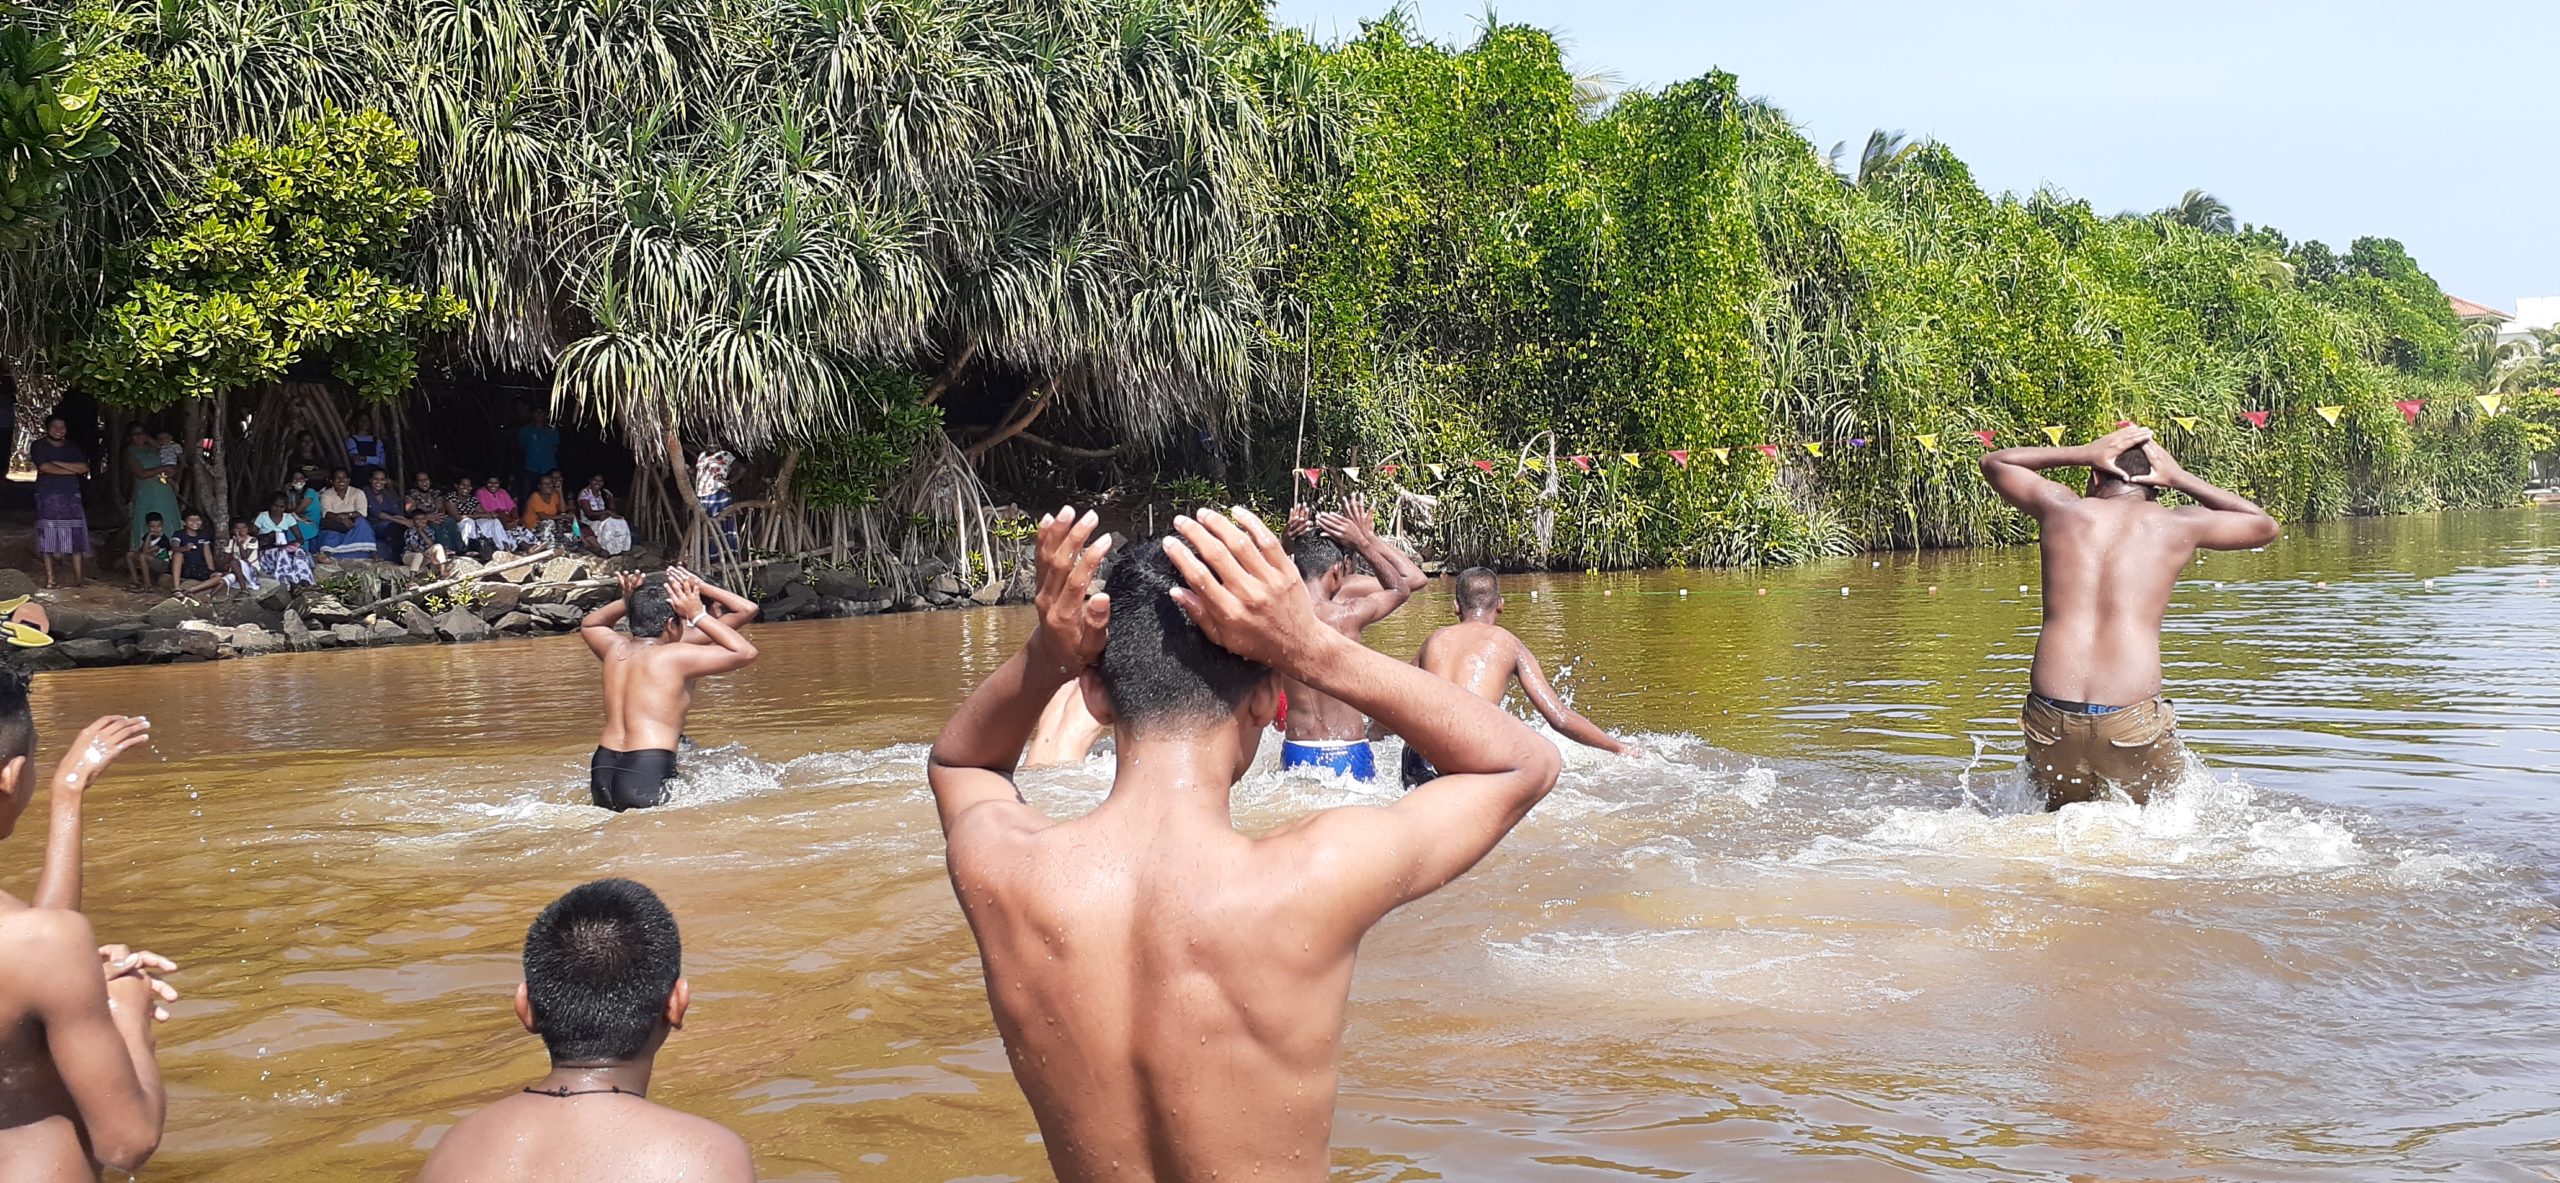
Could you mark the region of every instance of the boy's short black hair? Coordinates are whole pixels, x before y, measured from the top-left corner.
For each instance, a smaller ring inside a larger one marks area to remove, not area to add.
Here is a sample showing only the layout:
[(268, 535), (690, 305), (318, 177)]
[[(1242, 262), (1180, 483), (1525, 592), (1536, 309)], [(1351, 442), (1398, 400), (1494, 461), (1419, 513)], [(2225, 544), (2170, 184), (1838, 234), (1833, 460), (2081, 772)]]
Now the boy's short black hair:
[(1303, 581), (1317, 579), (1345, 561), (1348, 556), (1339, 543), (1329, 536), (1314, 532), (1298, 541), (1294, 554), (1294, 561)]
[(535, 1026), (556, 1065), (627, 1061), (642, 1053), (664, 1019), (668, 1001), (681, 972), (681, 940), (674, 916), (648, 887), (626, 879), (612, 878), (585, 883), (553, 901), (528, 928), (523, 949), (523, 971)]
[(162, 514), (156, 511), (146, 512), (145, 520), (146, 525), (152, 523), (159, 523), (165, 526), (166, 522)]
[(1117, 556), (1104, 587), (1110, 598), (1109, 637), (1096, 667), (1113, 709), (1123, 724), (1141, 728), (1157, 720), (1204, 721), (1232, 714), (1269, 676), (1267, 668), (1239, 657), (1211, 642), (1168, 593), (1183, 585), (1159, 539), (1150, 539)]
[(1488, 568), (1479, 566), (1466, 569), (1457, 576), (1455, 583), (1455, 597), (1461, 610), (1470, 612), (1491, 609), (1500, 598), (1499, 580), (1495, 572)]
[(2128, 477), (2148, 476), (2154, 470), (2144, 447), (2138, 445), (2121, 453), (2116, 460), (2117, 467)]
[(627, 617), (632, 636), (645, 638), (663, 635), (675, 614), (664, 579), (651, 579), (630, 594)]
[(22, 756), (32, 759), (36, 740), (29, 698), (30, 674), (12, 667), (0, 666), (0, 763)]

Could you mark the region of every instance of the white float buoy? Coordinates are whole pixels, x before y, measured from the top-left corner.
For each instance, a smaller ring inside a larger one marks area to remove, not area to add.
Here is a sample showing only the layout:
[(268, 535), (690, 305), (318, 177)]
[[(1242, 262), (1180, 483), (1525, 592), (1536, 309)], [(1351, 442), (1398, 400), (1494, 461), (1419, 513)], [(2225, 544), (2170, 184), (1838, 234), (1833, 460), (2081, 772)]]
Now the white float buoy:
[(1761, 596), (1767, 596), (1767, 589), (1764, 587), (1757, 590), (1757, 594)]
[(1936, 585), (1930, 585), (1928, 589), (1928, 593), (1933, 595), (1938, 594), (1940, 588)]
[(1678, 593), (1680, 597), (1685, 598), (1690, 594), (1689, 589), (1685, 588), (1681, 588)]
[(1850, 587), (1844, 586), (1839, 589), (1841, 595), (1845, 597), (1850, 594)]
[(2021, 584), (2017, 589), (2019, 594), (2026, 594), (2029, 590), (2029, 585)]

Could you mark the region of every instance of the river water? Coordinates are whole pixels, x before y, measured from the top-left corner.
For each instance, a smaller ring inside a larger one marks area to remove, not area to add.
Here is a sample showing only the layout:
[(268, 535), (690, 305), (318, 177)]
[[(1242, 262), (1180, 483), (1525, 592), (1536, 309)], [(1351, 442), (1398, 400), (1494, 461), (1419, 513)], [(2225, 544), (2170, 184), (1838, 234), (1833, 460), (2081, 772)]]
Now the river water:
[[(2521, 511), (2337, 523), (2196, 565), (2172, 609), (2165, 655), (2183, 723), (2212, 774), (2146, 809), (2090, 804), (2047, 815), (2015, 808), (2016, 723), (2036, 622), (2031, 550), (1862, 558), (1767, 574), (1683, 572), (1510, 580), (1511, 620), (1597, 722), (1645, 736), (1642, 764), (1570, 749), (1562, 785), (1500, 851), (1453, 887), (1388, 919), (1365, 944), (1351, 1004), (1335, 1155), (1338, 1180), (2546, 1180), (2560, 1176), (2560, 943), (2552, 935), (2560, 792), (2560, 513)], [(80, 722), (107, 710), (149, 713), (157, 735), (94, 796), (88, 896), (101, 933), (175, 956), (188, 997), (161, 1036), (173, 1117), (153, 1178), (244, 1181), (397, 1178), (455, 1117), (541, 1073), (541, 1050), (508, 1012), (523, 927), (546, 900), (587, 877), (628, 874), (660, 890), (683, 923), (695, 1009), (662, 1058), (656, 1096), (739, 1129), (769, 1179), (934, 1181), (1047, 1178), (1032, 1121), (991, 1028), (971, 943), (948, 888), (920, 761), (950, 706), (1024, 637), (1018, 610), (760, 626), (761, 664), (704, 692), (690, 730), (711, 745), (678, 806), (614, 817), (584, 805), (583, 759), (596, 734), (592, 659), (569, 637), (45, 675), (38, 690), (48, 758)], [(1390, 792), (1261, 772), (1236, 791), (1246, 826)], [(1107, 761), (1025, 779), (1032, 800), (1062, 812), (1089, 808), (1107, 784)], [(1449, 609), (1436, 591), (1371, 636), (1405, 654)], [(13, 890), (29, 885), (42, 824), (35, 813), (0, 859)]]

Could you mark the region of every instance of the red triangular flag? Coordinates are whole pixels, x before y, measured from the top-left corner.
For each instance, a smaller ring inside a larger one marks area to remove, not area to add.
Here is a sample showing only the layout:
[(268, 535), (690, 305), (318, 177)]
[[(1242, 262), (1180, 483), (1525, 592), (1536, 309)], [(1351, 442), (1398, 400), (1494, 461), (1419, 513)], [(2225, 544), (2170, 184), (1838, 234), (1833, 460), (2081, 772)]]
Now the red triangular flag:
[(1569, 457), (1579, 470), (1587, 473), (1591, 466), (1591, 456), (1584, 454), (1579, 454)]
[(1986, 429), (1972, 432), (1982, 443), (1987, 448), (1993, 446), (1996, 438), (1996, 431)]
[(1472, 461), (1473, 465), (1483, 472), (1490, 473), (1494, 470), (1495, 466), (1494, 462), (1490, 460), (1479, 459)]
[(1378, 467), (1377, 471), (1384, 477), (1392, 479), (1400, 470), (1400, 466), (1396, 465), (1383, 465)]
[(1318, 485), (1323, 472), (1322, 468), (1308, 468), (1300, 470), (1300, 474), (1310, 486)]
[(1666, 453), (1672, 458), (1683, 468), (1687, 466), (1690, 453), (1686, 450), (1673, 450)]
[(2407, 423), (2413, 425), (2426, 401), (2422, 399), (2399, 400), (2395, 405), (2403, 414)]
[(2135, 426), (2135, 421), (2128, 419), (2121, 419), (2116, 422), (2115, 427), (2119, 429)]
[(2242, 412), (2243, 417), (2247, 419), (2255, 428), (2264, 429), (2272, 412), (2265, 410), (2252, 410)]
[(1764, 444), (1758, 446), (1758, 450), (1768, 457), (1774, 459), (1778, 456), (1779, 450), (1777, 446), (1773, 445)]

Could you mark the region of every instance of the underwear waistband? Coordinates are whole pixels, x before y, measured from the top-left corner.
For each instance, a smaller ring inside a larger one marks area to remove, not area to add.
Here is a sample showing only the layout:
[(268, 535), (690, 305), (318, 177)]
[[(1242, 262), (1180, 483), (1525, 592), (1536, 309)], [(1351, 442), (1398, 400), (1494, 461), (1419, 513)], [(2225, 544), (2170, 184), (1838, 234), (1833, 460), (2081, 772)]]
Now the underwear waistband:
[(2067, 714), (2088, 715), (2105, 715), (2128, 709), (2130, 706), (2114, 706), (2083, 702), (2055, 699), (2035, 693), (2032, 697), (2050, 707)]

